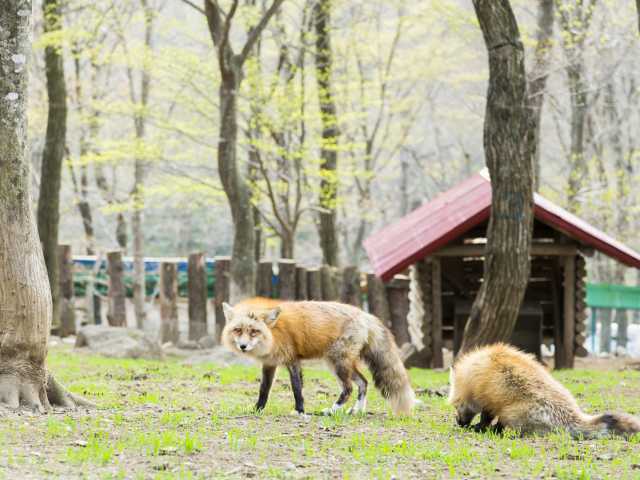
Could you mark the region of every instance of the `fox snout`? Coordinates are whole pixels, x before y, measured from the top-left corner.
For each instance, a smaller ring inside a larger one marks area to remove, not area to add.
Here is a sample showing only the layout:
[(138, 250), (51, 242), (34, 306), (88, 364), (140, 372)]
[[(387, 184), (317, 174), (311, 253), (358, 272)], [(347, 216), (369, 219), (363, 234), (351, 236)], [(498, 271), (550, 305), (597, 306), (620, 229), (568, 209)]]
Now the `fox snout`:
[(462, 407), (457, 409), (457, 414), (456, 418), (457, 424), (461, 427), (468, 427), (471, 423), (476, 414), (476, 412), (466, 407)]
[(241, 349), (239, 350), (245, 351), (247, 349), (248, 345), (243, 343), (239, 343), (238, 346)]

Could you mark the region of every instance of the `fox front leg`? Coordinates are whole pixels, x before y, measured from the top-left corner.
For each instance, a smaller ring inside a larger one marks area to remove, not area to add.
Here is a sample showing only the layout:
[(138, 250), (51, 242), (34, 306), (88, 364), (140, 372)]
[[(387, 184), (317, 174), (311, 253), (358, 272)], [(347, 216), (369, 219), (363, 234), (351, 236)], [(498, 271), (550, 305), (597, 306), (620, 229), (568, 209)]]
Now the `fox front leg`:
[(303, 383), (301, 366), (299, 362), (297, 362), (287, 366), (289, 372), (291, 384), (295, 402), (295, 411), (300, 414), (304, 414), (304, 399), (302, 393), (302, 387)]
[(263, 366), (262, 373), (262, 377), (260, 386), (259, 397), (255, 407), (256, 411), (261, 411), (266, 405), (271, 387), (272, 386), (276, 370), (276, 367), (272, 366)]
[(490, 413), (485, 410), (484, 409), (481, 413), (480, 421), (473, 426), (474, 431), (479, 432), (484, 432), (490, 427), (492, 422), (495, 417)]
[(503, 432), (504, 428), (502, 424), (499, 421), (494, 424), (493, 423), (495, 416), (488, 412), (484, 410), (481, 413), (481, 417), (479, 422), (472, 427), (475, 432), (484, 432), (488, 430), (496, 434), (500, 434)]

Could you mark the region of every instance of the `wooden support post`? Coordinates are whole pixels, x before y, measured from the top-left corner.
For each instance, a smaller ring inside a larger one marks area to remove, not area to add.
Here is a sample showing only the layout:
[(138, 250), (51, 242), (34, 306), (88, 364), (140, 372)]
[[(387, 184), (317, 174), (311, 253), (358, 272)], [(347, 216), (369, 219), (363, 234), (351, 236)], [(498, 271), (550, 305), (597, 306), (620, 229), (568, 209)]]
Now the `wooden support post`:
[(386, 290), (391, 318), (391, 330), (395, 338), (397, 345), (400, 347), (406, 343), (410, 343), (410, 338), (408, 330), (407, 316), (409, 312), (409, 278), (402, 275), (396, 275), (386, 286)]
[(321, 274), (319, 269), (307, 269), (307, 291), (309, 300), (321, 301), (323, 298), (322, 291)]
[(441, 261), (437, 258), (432, 259), (432, 310), (433, 314), (432, 321), (432, 368), (443, 368), (444, 364), (443, 358), (442, 323), (442, 318), (443, 314), (442, 307), (442, 284)]
[(170, 342), (176, 345), (179, 339), (177, 297), (178, 299), (177, 265), (175, 263), (163, 262), (160, 265), (160, 281), (159, 287), (161, 328), (160, 339), (162, 343)]
[(126, 299), (126, 293), (124, 281), (124, 268), (121, 251), (111, 251), (107, 255), (108, 291), (108, 307), (107, 318), (109, 325), (119, 327), (127, 327)]
[(296, 266), (296, 300), (306, 300), (309, 298), (308, 293), (308, 286), (307, 271), (304, 267)]
[(575, 268), (576, 260), (575, 256), (565, 257), (564, 270), (564, 315), (563, 330), (564, 364), (565, 368), (573, 368), (574, 362), (575, 323)]
[[(575, 338), (574, 347), (575, 345), (574, 355), (580, 357), (584, 357), (588, 356), (588, 351), (584, 345), (586, 340), (587, 320), (586, 285), (587, 278), (586, 263), (583, 255), (578, 254), (576, 257), (576, 276), (575, 299)], [(618, 323), (619, 333), (621, 332), (620, 323)]]
[(272, 296), (273, 268), (272, 261), (268, 260), (261, 260), (258, 265), (257, 276), (256, 294), (260, 297), (271, 298)]
[(70, 335), (76, 334), (75, 316), (74, 295), (73, 272), (73, 262), (71, 249), (71, 245), (58, 245), (59, 272), (60, 297), (61, 319), (60, 336), (63, 337)]
[(369, 273), (367, 276), (367, 295), (368, 311), (373, 315), (380, 319), (385, 326), (390, 329), (391, 327), (391, 316), (384, 283), (375, 274)]
[(289, 259), (282, 259), (278, 261), (279, 273), (279, 298), (283, 300), (295, 300), (296, 292), (296, 265), (295, 260)]
[(321, 280), (322, 290), (322, 300), (327, 301), (335, 301), (339, 300), (339, 294), (336, 286), (334, 270), (331, 266), (323, 265), (320, 269)]
[(561, 273), (561, 259), (556, 259), (553, 263), (553, 269), (551, 277), (551, 281), (553, 307), (554, 329), (554, 345), (555, 349), (554, 356), (554, 369), (560, 369), (565, 368), (564, 362), (565, 358), (564, 350), (563, 335), (563, 295)]
[(230, 257), (223, 256), (219, 256), (215, 258), (215, 281), (214, 288), (215, 294), (214, 298), (215, 318), (215, 337), (217, 342), (220, 343), (221, 334), (226, 324), (226, 320), (224, 315), (223, 302), (230, 302), (230, 271), (231, 261)]
[(196, 341), (207, 334), (207, 281), (205, 257), (204, 253), (200, 252), (190, 254), (188, 258), (188, 312), (189, 316), (188, 333), (188, 339)]
[(342, 286), (340, 300), (344, 303), (356, 306), (360, 308), (362, 307), (362, 299), (360, 283), (360, 274), (356, 266), (346, 266), (343, 271)]

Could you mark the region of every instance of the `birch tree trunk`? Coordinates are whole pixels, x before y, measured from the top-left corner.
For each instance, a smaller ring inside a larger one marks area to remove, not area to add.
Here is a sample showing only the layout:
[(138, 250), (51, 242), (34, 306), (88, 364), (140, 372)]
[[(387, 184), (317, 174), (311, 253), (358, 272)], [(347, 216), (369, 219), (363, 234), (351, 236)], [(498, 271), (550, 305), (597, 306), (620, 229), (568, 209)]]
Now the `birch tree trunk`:
[(492, 184), (492, 203), (484, 265), (484, 280), (473, 304), (461, 347), (462, 352), (477, 346), (508, 340), (513, 331), (528, 281), (530, 269), (529, 258), (533, 217), (533, 197), (532, 158), (535, 149), (533, 124), (530, 118), (523, 48), (516, 20), (508, 0), (474, 0), (473, 4), (482, 30), (489, 57), (489, 81), (484, 130), (484, 150)]
[[(59, 325), (60, 321), (58, 254), (58, 240), (59, 210), (62, 164), (65, 152), (67, 107), (66, 102), (66, 88), (62, 52), (61, 46), (50, 45), (45, 48), (45, 60), (48, 100), (48, 113), (45, 143), (43, 154), (40, 189), (37, 212), (37, 220), (39, 236), (42, 243), (51, 291), (53, 306), (52, 325)], [(59, 0), (43, 0), (44, 32), (56, 32), (62, 29), (62, 20)]]
[(27, 135), (27, 84), (29, 67), (32, 3), (28, 0), (5, 0), (0, 9), (0, 339), (0, 403), (13, 408), (23, 406), (41, 411), (53, 404), (68, 406), (84, 402), (65, 392), (45, 369), (49, 331), (51, 325), (52, 303), (46, 267), (35, 221), (31, 210), (29, 182), (30, 168), (26, 149)]

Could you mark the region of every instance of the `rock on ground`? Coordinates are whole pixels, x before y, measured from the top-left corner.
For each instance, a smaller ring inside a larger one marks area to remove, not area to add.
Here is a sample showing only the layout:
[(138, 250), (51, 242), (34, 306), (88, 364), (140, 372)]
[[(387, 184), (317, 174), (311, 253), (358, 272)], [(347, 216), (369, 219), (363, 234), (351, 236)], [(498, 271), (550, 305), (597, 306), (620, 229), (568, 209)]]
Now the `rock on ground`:
[(256, 365), (256, 361), (247, 356), (242, 356), (229, 351), (225, 348), (221, 346), (217, 346), (212, 349), (203, 350), (185, 359), (183, 363), (189, 365), (203, 363), (213, 363), (220, 366), (237, 365)]
[(90, 350), (95, 353), (114, 358), (133, 358), (160, 359), (164, 358), (164, 353), (159, 343), (148, 336), (143, 332), (139, 330), (129, 328), (115, 327), (104, 325), (89, 325), (81, 328), (77, 334), (76, 342), (75, 344), (76, 348), (86, 347)]

